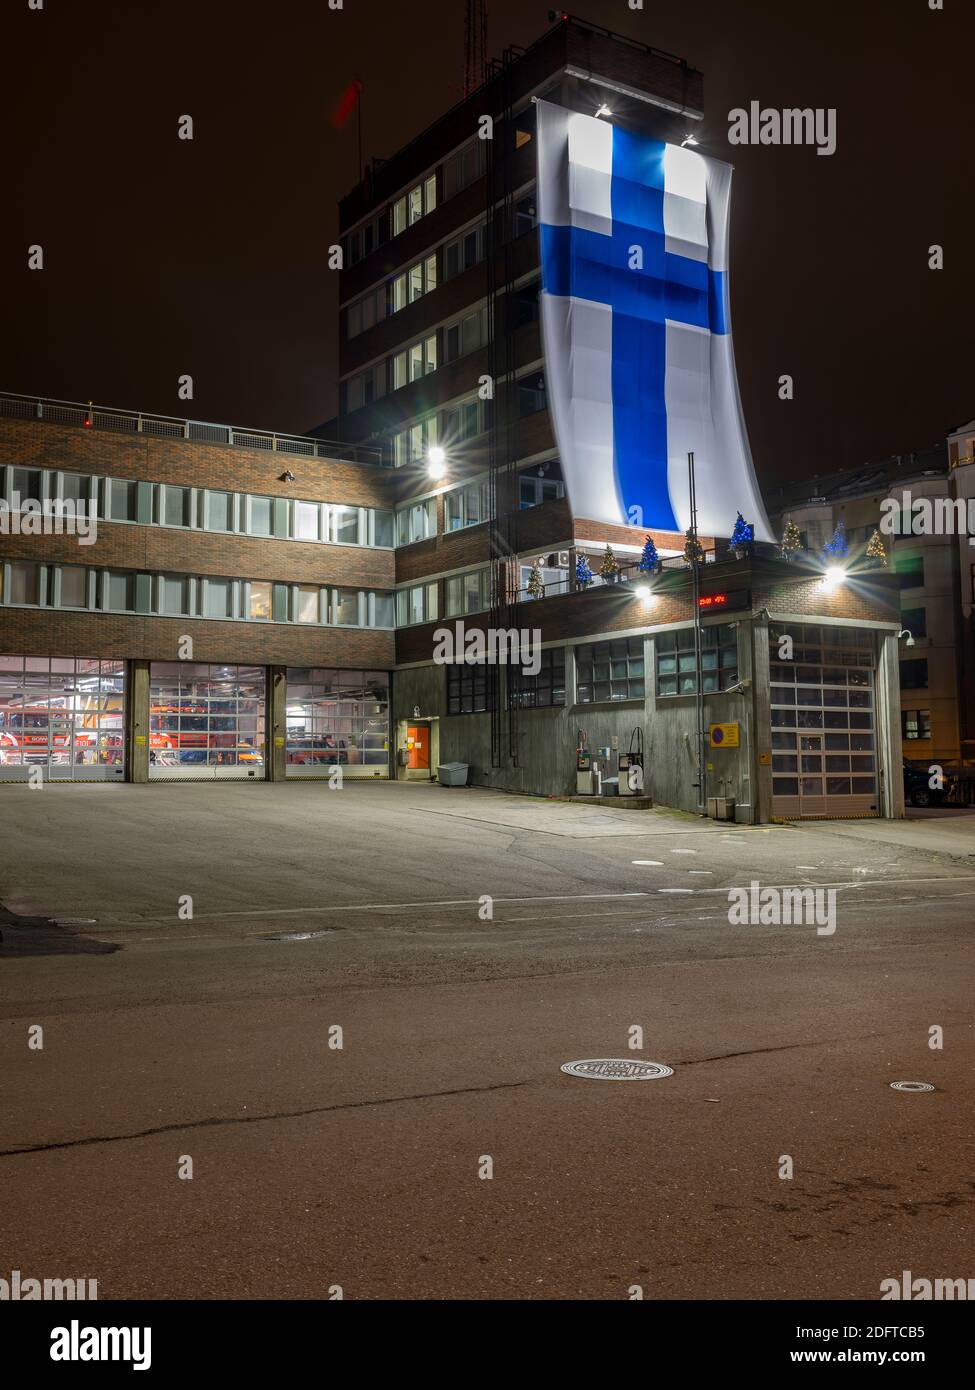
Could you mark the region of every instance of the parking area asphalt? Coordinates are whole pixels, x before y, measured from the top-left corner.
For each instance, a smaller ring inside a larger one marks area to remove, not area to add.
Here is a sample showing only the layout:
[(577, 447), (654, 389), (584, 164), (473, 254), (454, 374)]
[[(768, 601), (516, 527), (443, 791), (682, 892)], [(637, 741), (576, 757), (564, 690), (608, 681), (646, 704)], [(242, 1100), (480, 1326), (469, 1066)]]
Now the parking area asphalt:
[[(0, 873), (0, 1043), (6, 1098), (0, 1117), (0, 1169), (8, 1205), (1, 1259), (41, 1277), (96, 1277), (102, 1298), (303, 1297), (475, 1298), (627, 1298), (635, 1285), (649, 1298), (873, 1298), (900, 1271), (971, 1277), (974, 856), (966, 863), (966, 829), (941, 821), (738, 827), (659, 809), (646, 813), (432, 786), (348, 783), (338, 792), (323, 784), (0, 787), (6, 842)], [(661, 1061), (672, 1076), (622, 1084), (566, 1076), (561, 1064), (590, 1057)], [(833, 927), (783, 922), (751, 908), (765, 890), (818, 890)], [(903, 1080), (928, 1083), (930, 1091), (893, 1090)]]

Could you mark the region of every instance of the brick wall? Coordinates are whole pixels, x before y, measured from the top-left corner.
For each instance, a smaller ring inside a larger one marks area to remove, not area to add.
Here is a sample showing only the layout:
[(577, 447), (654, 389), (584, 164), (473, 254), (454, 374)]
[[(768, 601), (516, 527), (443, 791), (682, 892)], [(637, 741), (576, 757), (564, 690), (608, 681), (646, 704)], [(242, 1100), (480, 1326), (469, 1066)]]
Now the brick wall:
[[(112, 431), (0, 418), (0, 463), (187, 486), (205, 487), (272, 496), (381, 508), (391, 506), (392, 482), (388, 471), (375, 466), (183, 440), (117, 434)], [(282, 482), (279, 476), (290, 468), (297, 480), (294, 484)]]
[[(375, 507), (391, 505), (391, 480), (386, 472), (366, 466), (192, 442), (117, 435), (109, 431), (1, 419), (0, 424), (0, 463), (81, 473)], [(198, 660), (387, 667), (393, 660), (394, 640), (390, 632), (63, 611), (0, 608), (0, 651), (174, 660), (179, 636), (193, 635)], [(395, 559), (391, 550), (258, 538), (201, 531), (98, 521), (96, 543), (81, 547), (74, 536), (0, 536), (0, 558), (144, 571), (184, 573), (386, 590), (394, 585)], [(277, 476), (290, 466), (298, 480), (291, 486)]]
[(308, 665), (387, 669), (394, 663), (394, 641), (392, 632), (357, 629), (341, 629), (270, 624), (203, 621), (190, 618), (168, 618), (106, 614), (72, 613), (46, 609), (0, 609), (0, 651), (11, 654), (129, 658), (176, 661), (179, 641), (185, 634), (193, 638), (193, 660), (203, 662)]

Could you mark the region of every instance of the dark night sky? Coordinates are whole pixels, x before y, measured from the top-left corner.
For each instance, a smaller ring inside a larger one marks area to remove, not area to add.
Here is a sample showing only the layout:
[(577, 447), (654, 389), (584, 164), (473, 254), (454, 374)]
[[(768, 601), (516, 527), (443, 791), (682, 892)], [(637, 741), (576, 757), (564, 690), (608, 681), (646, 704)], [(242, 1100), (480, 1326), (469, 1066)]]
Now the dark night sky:
[[(334, 132), (327, 117), (352, 76), (364, 80), (365, 154), (390, 154), (461, 96), (464, 7), (460, 0), (350, 0), (334, 12), (322, 0), (46, 0), (43, 12), (29, 12), (26, 0), (2, 0), (4, 204), (0, 227), (0, 287), (4, 312), (0, 389), (299, 432), (335, 413), (336, 278), (325, 266), (325, 247), (337, 236), (336, 202), (356, 178), (355, 127)], [(740, 381), (757, 466), (764, 483), (819, 473), (938, 442), (949, 426), (975, 414), (972, 346), (975, 216), (971, 63), (975, 36), (971, 0), (946, 0), (944, 13), (930, 12), (927, 0), (675, 0), (632, 13), (624, 0), (579, 2), (582, 16), (678, 54), (705, 72), (704, 150), (734, 162), (731, 295)], [(838, 150), (828, 159), (807, 148), (729, 147), (727, 112), (754, 99), (766, 106), (837, 107)], [(547, 4), (489, 0), (489, 50), (532, 42), (547, 26)], [(779, 402), (776, 379), (786, 371), (796, 378), (796, 401)], [(195, 400), (185, 407), (177, 398), (177, 377), (194, 376)], [(45, 246), (44, 272), (26, 270), (28, 244)], [(945, 245), (946, 270), (927, 269), (927, 247)], [(182, 113), (195, 117), (194, 142), (176, 139)]]

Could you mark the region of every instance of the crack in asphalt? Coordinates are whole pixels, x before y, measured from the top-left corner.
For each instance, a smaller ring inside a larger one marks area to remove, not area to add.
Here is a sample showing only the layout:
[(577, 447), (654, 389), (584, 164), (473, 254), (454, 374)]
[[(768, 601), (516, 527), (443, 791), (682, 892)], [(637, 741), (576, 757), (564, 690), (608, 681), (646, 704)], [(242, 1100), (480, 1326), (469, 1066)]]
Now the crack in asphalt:
[(161, 1134), (193, 1129), (217, 1127), (295, 1118), (338, 1111), (379, 1106), (419, 1100), (440, 1098), (518, 1088), (528, 1085), (527, 1080), (507, 1083), (495, 1083), (487, 1086), (458, 1088), (436, 1092), (387, 1097), (371, 1100), (353, 1101), (292, 1111), (285, 1111), (245, 1116), (213, 1117), (198, 1120), (173, 1123), (124, 1134), (93, 1136), (0, 1150), (0, 1158), (132, 1140)]

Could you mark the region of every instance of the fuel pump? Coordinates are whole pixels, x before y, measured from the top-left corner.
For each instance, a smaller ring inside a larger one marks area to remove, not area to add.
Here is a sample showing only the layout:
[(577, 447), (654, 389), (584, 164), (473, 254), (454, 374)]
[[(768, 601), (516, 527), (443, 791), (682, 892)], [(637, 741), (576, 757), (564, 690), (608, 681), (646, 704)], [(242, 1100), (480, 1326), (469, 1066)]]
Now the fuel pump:
[(619, 754), (619, 796), (638, 796), (644, 794), (644, 751), (642, 727), (636, 726), (631, 733), (628, 752)]
[(576, 793), (583, 795), (593, 795), (595, 790), (595, 776), (593, 770), (592, 755), (588, 745), (588, 736), (586, 730), (580, 729), (577, 734), (576, 763)]

